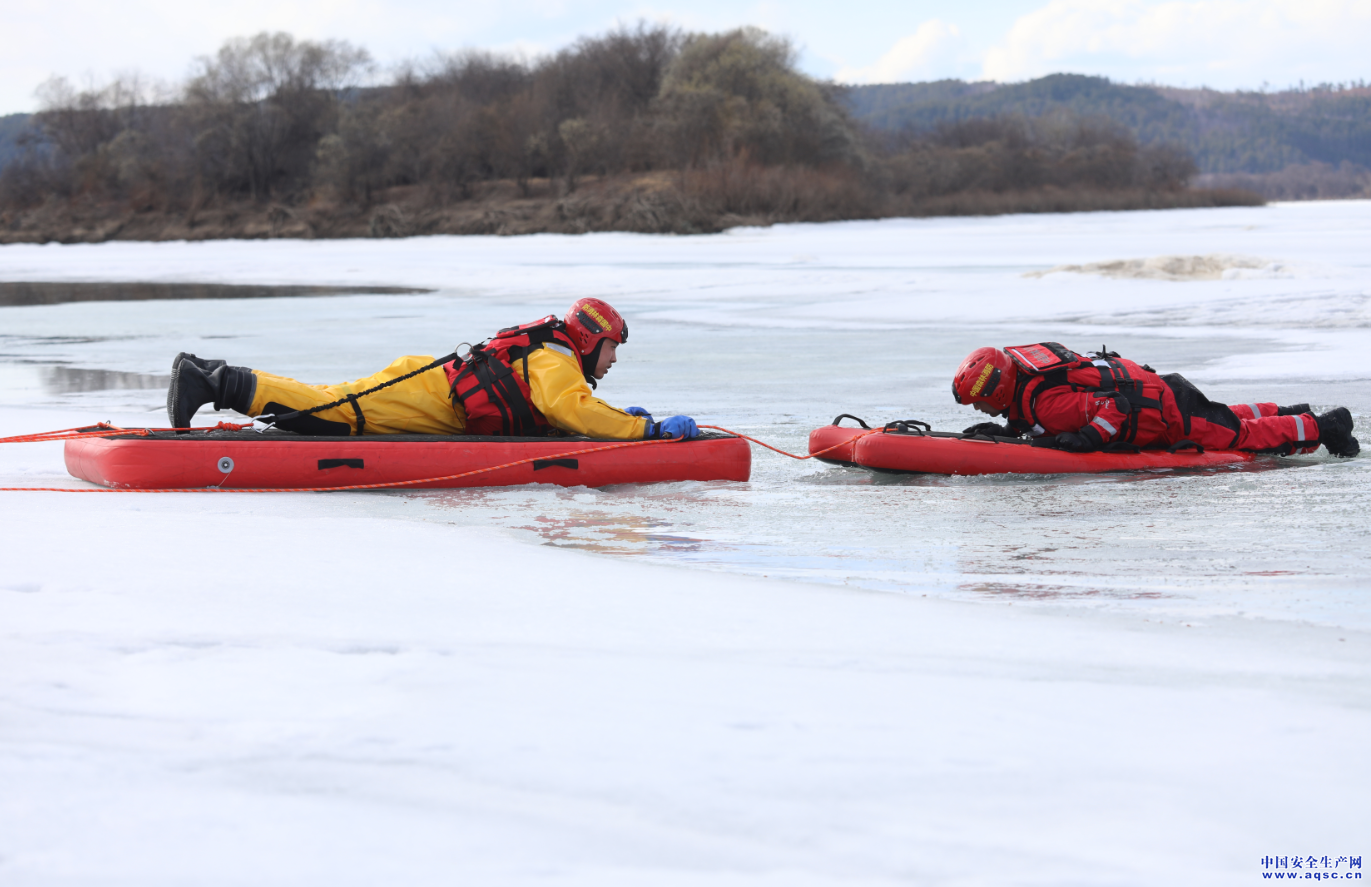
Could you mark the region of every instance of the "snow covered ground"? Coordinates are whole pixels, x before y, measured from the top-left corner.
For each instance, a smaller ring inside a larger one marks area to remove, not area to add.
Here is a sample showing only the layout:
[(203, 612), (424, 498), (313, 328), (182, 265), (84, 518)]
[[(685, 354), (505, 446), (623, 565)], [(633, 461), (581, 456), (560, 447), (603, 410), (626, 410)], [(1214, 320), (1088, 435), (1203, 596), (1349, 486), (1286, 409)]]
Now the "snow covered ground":
[[(1268, 461), (1246, 472), (981, 479), (891, 478), (757, 454), (752, 483), (272, 496), (0, 493), (0, 882), (6, 885), (357, 884), (1121, 884), (1257, 882), (1266, 856), (1361, 857), (1371, 724), (1370, 462), (1318, 456)], [(0, 280), (359, 284), (433, 287), (428, 295), (51, 305), (0, 309), (0, 436), (101, 420), (158, 425), (168, 360), (179, 349), (322, 382), (362, 376), (402, 353), (441, 353), (594, 293), (629, 316), (630, 341), (600, 393), (613, 402), (687, 414), (801, 450), (808, 430), (842, 412), (958, 428), (975, 420), (946, 393), (951, 369), (974, 346), (1055, 339), (1082, 350), (1101, 344), (1196, 380), (1213, 398), (1349, 405), (1364, 433), (1371, 414), (1371, 202), (1339, 202), (1247, 209), (789, 226), (694, 238), (612, 236), (0, 247)], [(1121, 279), (1047, 269), (1168, 256), (1248, 256), (1216, 280)], [(0, 486), (68, 485), (58, 444), (0, 446)]]

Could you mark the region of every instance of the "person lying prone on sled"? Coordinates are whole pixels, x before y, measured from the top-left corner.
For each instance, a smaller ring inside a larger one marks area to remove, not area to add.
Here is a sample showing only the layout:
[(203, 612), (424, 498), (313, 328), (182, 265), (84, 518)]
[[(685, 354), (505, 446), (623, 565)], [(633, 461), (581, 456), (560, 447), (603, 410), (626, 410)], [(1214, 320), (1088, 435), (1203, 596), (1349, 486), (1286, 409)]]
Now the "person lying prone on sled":
[(955, 401), (1006, 420), (1005, 424), (986, 422), (971, 426), (963, 433), (1010, 437), (1027, 435), (1067, 450), (1086, 453), (1120, 443), (1144, 448), (1167, 447), (1187, 440), (1206, 448), (1281, 453), (1312, 452), (1322, 443), (1333, 456), (1352, 457), (1359, 452), (1352, 416), (1343, 406), (1315, 417), (1307, 403), (1289, 407), (1263, 402), (1229, 405), (1213, 402), (1180, 374), (1159, 375), (1152, 369), (1105, 350), (1085, 357), (1051, 342), (1001, 349), (985, 347), (973, 351), (959, 367), (951, 384)]
[(187, 428), (196, 411), (207, 403), (271, 422), (282, 429), (308, 435), (349, 435), (398, 433), (551, 436), (566, 434), (621, 440), (697, 437), (697, 423), (689, 416), (673, 416), (658, 422), (642, 407), (615, 408), (591, 393), (617, 360), (617, 348), (627, 340), (626, 322), (614, 308), (599, 299), (578, 299), (561, 320), (554, 316), (505, 330), (471, 349), (469, 354), (359, 398), (367, 390), (416, 371), (435, 361), (426, 356), (404, 356), (374, 375), (339, 385), (310, 385), (288, 378), (183, 353), (175, 357), (167, 403), (169, 421), (174, 428)]

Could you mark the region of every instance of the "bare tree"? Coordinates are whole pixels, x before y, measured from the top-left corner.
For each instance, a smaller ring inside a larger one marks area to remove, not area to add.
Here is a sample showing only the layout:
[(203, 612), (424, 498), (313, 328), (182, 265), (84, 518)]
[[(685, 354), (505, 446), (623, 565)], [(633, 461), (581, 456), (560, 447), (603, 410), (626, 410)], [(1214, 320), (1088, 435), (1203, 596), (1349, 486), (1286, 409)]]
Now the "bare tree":
[(278, 185), (299, 186), (306, 182), (319, 140), (335, 125), (339, 99), (373, 69), (367, 51), (342, 41), (298, 42), (285, 33), (264, 33), (228, 41), (215, 56), (198, 60), (199, 72), (186, 87), (187, 102), (199, 114), (197, 142), (203, 168), (219, 188), (244, 191), (257, 199), (269, 197)]
[(807, 77), (795, 69), (795, 51), (788, 41), (755, 28), (744, 28), (723, 34), (690, 36), (666, 72), (658, 102), (661, 124), (668, 130), (678, 164), (695, 165), (747, 155), (754, 162), (765, 164), (862, 164), (864, 155), (854, 127), (837, 101), (836, 91)]

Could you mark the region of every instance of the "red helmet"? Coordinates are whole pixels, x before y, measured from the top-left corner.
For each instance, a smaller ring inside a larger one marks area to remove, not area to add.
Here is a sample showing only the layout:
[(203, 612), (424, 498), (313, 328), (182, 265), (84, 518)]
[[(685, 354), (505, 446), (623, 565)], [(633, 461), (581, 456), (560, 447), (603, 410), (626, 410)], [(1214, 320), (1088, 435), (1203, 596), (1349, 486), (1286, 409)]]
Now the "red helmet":
[(587, 356), (594, 352), (601, 341), (607, 339), (622, 343), (627, 341), (626, 322), (614, 308), (604, 301), (593, 298), (583, 298), (576, 301), (570, 308), (564, 318), (569, 333), (582, 355)]
[(1002, 350), (989, 347), (983, 347), (975, 350), (964, 360), (953, 377), (952, 388), (955, 400), (960, 404), (984, 402), (999, 413), (1009, 408), (1015, 386), (1017, 371), (1013, 360)]

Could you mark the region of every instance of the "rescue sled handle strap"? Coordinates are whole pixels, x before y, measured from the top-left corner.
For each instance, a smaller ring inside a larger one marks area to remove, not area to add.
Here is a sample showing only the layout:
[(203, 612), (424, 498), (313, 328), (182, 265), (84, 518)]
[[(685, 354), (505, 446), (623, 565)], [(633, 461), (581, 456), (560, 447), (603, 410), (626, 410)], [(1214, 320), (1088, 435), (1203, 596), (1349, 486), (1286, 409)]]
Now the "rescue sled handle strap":
[(844, 418), (854, 419), (863, 429), (870, 429), (870, 427), (863, 419), (851, 414), (844, 413), (839, 415), (830, 423), (835, 426), (839, 426)]
[(358, 435), (362, 434), (365, 421), (357, 404), (357, 399), (379, 391), (454, 361), (463, 359), (455, 352), (439, 358), (427, 365), (408, 373), (386, 381), (367, 390), (353, 394), (349, 394), (333, 402), (295, 411), (284, 415), (270, 417), (276, 424), (321, 412), (348, 404), (356, 411), (358, 419)]
[(922, 436), (933, 433), (930, 424), (919, 420), (905, 419), (887, 423), (881, 430), (886, 433), (907, 434)]

